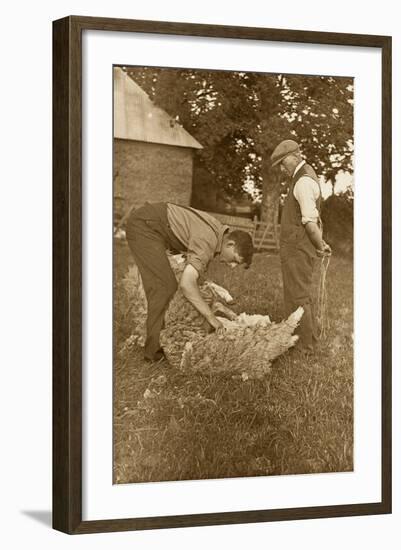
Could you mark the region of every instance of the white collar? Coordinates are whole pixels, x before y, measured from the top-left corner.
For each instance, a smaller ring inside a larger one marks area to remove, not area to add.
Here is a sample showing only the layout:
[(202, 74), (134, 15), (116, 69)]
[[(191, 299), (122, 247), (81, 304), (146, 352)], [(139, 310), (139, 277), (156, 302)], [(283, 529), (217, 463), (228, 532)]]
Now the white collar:
[(296, 174), (301, 168), (303, 166), (307, 163), (306, 162), (305, 160), (302, 160), (296, 167), (293, 173), (292, 177), (294, 177)]

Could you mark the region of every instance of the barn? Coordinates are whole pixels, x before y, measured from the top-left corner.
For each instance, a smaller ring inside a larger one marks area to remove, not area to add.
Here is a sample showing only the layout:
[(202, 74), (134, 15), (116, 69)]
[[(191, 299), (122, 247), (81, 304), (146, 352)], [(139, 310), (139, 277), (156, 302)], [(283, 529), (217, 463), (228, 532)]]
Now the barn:
[(129, 211), (142, 205), (146, 202), (169, 201), (188, 206), (191, 200), (194, 152), (203, 148), (185, 129), (163, 110), (155, 105), (146, 94), (122, 68), (114, 67), (114, 134), (113, 169), (114, 195), (114, 213), (116, 223)]

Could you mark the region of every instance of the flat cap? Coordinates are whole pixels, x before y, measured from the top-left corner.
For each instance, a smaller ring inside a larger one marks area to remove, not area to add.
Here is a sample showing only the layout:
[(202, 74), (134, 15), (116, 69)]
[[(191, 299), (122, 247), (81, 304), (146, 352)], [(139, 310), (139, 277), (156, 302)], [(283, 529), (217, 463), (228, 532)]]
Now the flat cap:
[(299, 152), (299, 147), (298, 143), (292, 140), (284, 140), (275, 148), (271, 156), (271, 160), (272, 166), (276, 166), (278, 164), (287, 156), (292, 153)]

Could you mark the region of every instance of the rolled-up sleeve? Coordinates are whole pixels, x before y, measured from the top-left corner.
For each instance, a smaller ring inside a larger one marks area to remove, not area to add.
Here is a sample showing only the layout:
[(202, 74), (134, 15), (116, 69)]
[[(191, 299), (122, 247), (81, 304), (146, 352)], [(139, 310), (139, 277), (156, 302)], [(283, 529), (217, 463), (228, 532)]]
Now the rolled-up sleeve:
[(306, 224), (309, 222), (313, 222), (317, 223), (319, 219), (319, 214), (316, 203), (320, 195), (320, 188), (318, 183), (313, 179), (307, 176), (302, 176), (297, 182), (294, 188), (294, 196), (300, 205), (302, 220), (302, 224)]

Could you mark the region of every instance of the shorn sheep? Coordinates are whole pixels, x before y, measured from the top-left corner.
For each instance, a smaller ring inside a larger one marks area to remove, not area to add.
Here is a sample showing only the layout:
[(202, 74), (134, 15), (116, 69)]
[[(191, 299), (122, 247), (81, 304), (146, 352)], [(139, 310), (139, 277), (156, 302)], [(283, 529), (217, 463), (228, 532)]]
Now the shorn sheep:
[[(173, 366), (188, 372), (200, 371), (206, 373), (224, 373), (240, 376), (244, 379), (261, 378), (270, 372), (272, 361), (297, 343), (298, 336), (293, 334), (303, 314), (302, 308), (298, 308), (288, 319), (278, 323), (272, 323), (267, 315), (249, 315), (245, 313), (237, 314), (228, 307), (234, 301), (227, 290), (210, 281), (206, 281), (200, 284), (201, 295), (224, 326), (225, 330), (221, 333), (210, 332), (210, 326), (203, 317), (178, 290), (171, 301), (165, 316), (165, 326), (161, 333), (160, 341), (168, 361)], [(135, 315), (135, 324), (132, 328), (132, 335), (126, 342), (122, 349), (126, 351), (133, 345), (144, 346), (146, 332), (147, 302), (138, 268), (134, 264), (129, 270), (123, 281), (126, 294)], [(178, 281), (186, 260), (180, 256), (169, 256), (170, 263)]]

